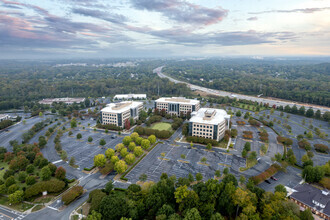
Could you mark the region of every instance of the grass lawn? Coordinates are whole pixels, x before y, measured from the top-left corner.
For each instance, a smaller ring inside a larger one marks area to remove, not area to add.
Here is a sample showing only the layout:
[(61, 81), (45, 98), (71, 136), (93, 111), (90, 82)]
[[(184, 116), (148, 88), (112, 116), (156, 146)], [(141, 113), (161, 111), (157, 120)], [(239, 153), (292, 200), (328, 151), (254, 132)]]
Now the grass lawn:
[(1, 170), (0, 171), (0, 179), (2, 179), (5, 172), (8, 168), (9, 165), (5, 162), (0, 162), (0, 168), (5, 168)]
[(8, 207), (18, 211), (23, 212), (33, 207), (33, 205), (29, 204), (23, 202), (23, 203), (13, 205), (9, 205), (8, 198), (4, 196), (0, 196), (0, 204)]
[(162, 130), (166, 130), (171, 131), (172, 129), (172, 128), (170, 123), (161, 122), (157, 122), (159, 123), (154, 123), (151, 127), (151, 129)]

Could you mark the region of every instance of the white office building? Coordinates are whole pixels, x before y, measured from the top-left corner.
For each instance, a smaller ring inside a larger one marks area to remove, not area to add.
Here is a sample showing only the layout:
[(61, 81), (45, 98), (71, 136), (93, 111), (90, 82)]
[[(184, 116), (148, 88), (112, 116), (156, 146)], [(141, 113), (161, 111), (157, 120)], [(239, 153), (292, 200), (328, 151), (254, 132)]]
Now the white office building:
[(147, 95), (145, 94), (118, 94), (114, 96), (114, 99), (121, 100), (137, 99), (146, 99), (147, 97)]
[(116, 103), (111, 103), (101, 110), (101, 118), (102, 124), (113, 124), (120, 127), (124, 127), (125, 121), (130, 119), (131, 118), (132, 118), (137, 121), (140, 111), (142, 110), (143, 106), (143, 102), (129, 101), (122, 101), (124, 102)]
[(198, 111), (200, 108), (200, 102), (199, 100), (191, 99), (187, 99), (183, 97), (174, 97), (170, 98), (162, 97), (164, 98), (160, 98), (155, 101), (155, 108), (156, 108), (161, 111), (162, 109), (166, 109), (166, 113), (171, 114), (180, 115), (181, 111), (185, 116), (188, 112), (192, 113), (190, 112)]
[(192, 115), (191, 119), (189, 121), (189, 136), (195, 136), (212, 139), (219, 141), (220, 140), (224, 137), (225, 131), (225, 130), (230, 128), (229, 127), (230, 115), (228, 115), (226, 111), (221, 109), (207, 108), (202, 108), (197, 111), (198, 112), (193, 112)]

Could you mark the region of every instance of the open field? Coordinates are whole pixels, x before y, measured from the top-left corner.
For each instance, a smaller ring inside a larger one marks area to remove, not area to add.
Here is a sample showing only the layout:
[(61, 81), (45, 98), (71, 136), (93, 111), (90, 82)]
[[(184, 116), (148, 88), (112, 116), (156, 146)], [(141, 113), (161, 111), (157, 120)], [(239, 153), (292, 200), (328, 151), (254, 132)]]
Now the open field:
[(170, 123), (162, 122), (157, 122), (159, 123), (154, 123), (151, 127), (151, 129), (162, 130), (166, 130), (171, 131), (172, 129), (171, 125)]

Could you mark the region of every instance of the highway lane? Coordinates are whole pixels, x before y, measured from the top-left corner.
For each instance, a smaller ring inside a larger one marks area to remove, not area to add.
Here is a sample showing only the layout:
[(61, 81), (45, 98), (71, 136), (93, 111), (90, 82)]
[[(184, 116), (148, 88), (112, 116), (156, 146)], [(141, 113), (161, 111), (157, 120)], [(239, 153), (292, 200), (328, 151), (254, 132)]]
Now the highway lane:
[(313, 108), (314, 111), (319, 110), (323, 113), (327, 111), (330, 111), (330, 107), (320, 106), (304, 103), (298, 103), (293, 101), (285, 100), (281, 100), (273, 98), (265, 98), (246, 95), (245, 95), (234, 93), (218, 90), (211, 89), (204, 87), (198, 86), (185, 82), (178, 80), (177, 80), (162, 73), (162, 68), (165, 66), (161, 66), (153, 70), (153, 72), (158, 74), (157, 75), (161, 78), (167, 78), (171, 81), (175, 83), (183, 83), (187, 85), (191, 90), (196, 90), (204, 92), (212, 95), (221, 96), (229, 96), (227, 97), (242, 99), (247, 100), (256, 101), (259, 103), (269, 103), (270, 106), (276, 105), (277, 106), (283, 106), (283, 107), (287, 105), (291, 106), (296, 105), (299, 109), (302, 105), (303, 106), (308, 109), (309, 108)]

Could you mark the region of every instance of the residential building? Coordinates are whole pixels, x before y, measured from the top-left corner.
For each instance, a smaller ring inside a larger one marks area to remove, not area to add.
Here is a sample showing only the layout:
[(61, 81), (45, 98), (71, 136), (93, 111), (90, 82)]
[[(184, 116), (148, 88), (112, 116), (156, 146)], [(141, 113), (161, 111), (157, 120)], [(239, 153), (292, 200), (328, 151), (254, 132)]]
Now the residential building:
[(313, 185), (305, 184), (301, 184), (303, 185), (298, 185), (292, 189), (293, 193), (289, 196), (292, 201), (293, 201), (300, 206), (303, 210), (307, 208), (308, 208), (316, 215), (327, 220), (330, 220), (330, 194), (328, 190), (322, 190), (312, 186)]
[(113, 124), (120, 127), (124, 127), (125, 121), (130, 119), (131, 118), (132, 118), (137, 121), (140, 111), (142, 110), (143, 106), (143, 102), (129, 101), (122, 101), (124, 102), (116, 103), (111, 103), (101, 110), (101, 118), (102, 124)]
[(0, 114), (0, 122), (5, 120), (9, 120), (10, 118), (10, 116), (6, 114)]
[(39, 100), (39, 104), (53, 105), (51, 104), (55, 103), (59, 103), (62, 102), (66, 104), (70, 104), (77, 103), (77, 104), (81, 103), (85, 101), (85, 98), (70, 98), (66, 97), (68, 98), (54, 98), (44, 99), (40, 101)]
[(121, 100), (137, 99), (146, 99), (147, 97), (147, 95), (145, 94), (118, 94), (114, 96), (114, 99)]
[(200, 101), (198, 100), (191, 99), (187, 99), (183, 97), (176, 97), (168, 98), (162, 97), (164, 98), (160, 98), (155, 101), (155, 108), (156, 108), (161, 111), (163, 109), (165, 109), (168, 114), (180, 115), (181, 111), (185, 116), (188, 112), (192, 113), (190, 112), (198, 111), (200, 108)]
[(189, 136), (195, 136), (212, 139), (219, 141), (220, 140), (224, 137), (225, 131), (225, 130), (229, 128), (230, 115), (227, 114), (227, 112), (221, 109), (207, 108), (202, 108), (197, 111), (198, 112), (193, 112), (189, 121)]

